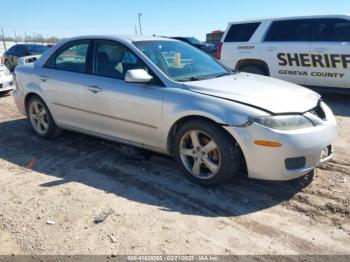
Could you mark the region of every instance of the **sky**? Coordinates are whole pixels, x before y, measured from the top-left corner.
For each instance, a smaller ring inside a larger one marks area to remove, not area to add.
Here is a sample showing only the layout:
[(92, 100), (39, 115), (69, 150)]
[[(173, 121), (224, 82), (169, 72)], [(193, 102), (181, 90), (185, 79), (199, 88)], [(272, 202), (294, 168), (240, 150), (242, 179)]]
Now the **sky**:
[(67, 37), (90, 34), (135, 34), (135, 25), (139, 31), (138, 20), (138, 13), (142, 13), (142, 30), (144, 35), (183, 36), (193, 36), (205, 41), (205, 34), (218, 29), (225, 30), (228, 22), (233, 21), (247, 20), (252, 18), (326, 14), (350, 14), (350, 0), (286, 0), (282, 1), (276, 0), (45, 0), (0, 0), (0, 9), (2, 10), (0, 18), (0, 25), (4, 30), (5, 36), (14, 36), (14, 30), (20, 35), (24, 36), (25, 31), (27, 35), (41, 34), (45, 37), (52, 36)]

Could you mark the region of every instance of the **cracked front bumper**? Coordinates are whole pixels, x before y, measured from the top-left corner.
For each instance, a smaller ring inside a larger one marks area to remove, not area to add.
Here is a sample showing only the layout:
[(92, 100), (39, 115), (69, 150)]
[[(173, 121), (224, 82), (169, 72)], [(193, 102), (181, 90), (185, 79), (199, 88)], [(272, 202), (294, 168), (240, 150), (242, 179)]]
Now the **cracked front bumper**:
[[(330, 160), (333, 155), (333, 150), (331, 146), (336, 137), (337, 132), (336, 127), (336, 122), (332, 111), (324, 104), (324, 109), (326, 116), (326, 120), (321, 122), (315, 127), (290, 131), (284, 131), (274, 130), (254, 123), (246, 127), (225, 127), (228, 132), (236, 139), (241, 148), (245, 158), (249, 177), (251, 178), (269, 180), (289, 180), (297, 178), (310, 172), (321, 163)], [(287, 168), (286, 160), (291, 159), (301, 159), (304, 158), (303, 166), (299, 168), (293, 169)], [(283, 145), (280, 147), (266, 147), (255, 144), (255, 140), (275, 141)], [(323, 149), (329, 148), (328, 155), (325, 155)], [(323, 150), (323, 157), (320, 156)]]

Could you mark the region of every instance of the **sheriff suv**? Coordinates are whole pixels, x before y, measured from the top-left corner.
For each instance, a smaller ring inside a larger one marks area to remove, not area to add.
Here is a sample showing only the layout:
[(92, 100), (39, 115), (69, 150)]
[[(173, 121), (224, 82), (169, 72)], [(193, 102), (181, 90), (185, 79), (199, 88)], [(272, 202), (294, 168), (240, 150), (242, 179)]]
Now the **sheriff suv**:
[(257, 20), (244, 22), (230, 23), (222, 39), (218, 54), (220, 61), (226, 65), (239, 71), (253, 73), (275, 77), (298, 84), (317, 88), (330, 87), (342, 91), (350, 87), (350, 16), (344, 15), (336, 15), (334, 16), (313, 16)]

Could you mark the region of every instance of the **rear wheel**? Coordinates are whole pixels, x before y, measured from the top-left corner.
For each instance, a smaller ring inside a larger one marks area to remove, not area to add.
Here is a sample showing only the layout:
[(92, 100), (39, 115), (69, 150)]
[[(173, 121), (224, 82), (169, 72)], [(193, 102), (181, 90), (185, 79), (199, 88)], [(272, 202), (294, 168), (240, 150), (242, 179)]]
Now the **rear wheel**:
[(43, 100), (37, 96), (32, 96), (29, 100), (27, 109), (29, 120), (34, 131), (37, 135), (43, 138), (48, 138), (46, 139), (52, 138), (58, 135), (61, 131), (55, 123), (49, 110)]
[(240, 69), (241, 72), (245, 72), (250, 73), (261, 75), (267, 76), (268, 75), (266, 71), (262, 67), (253, 65), (247, 65), (249, 66), (245, 66)]
[(194, 120), (183, 125), (177, 132), (175, 138), (175, 143), (174, 147), (175, 151), (175, 157), (178, 164), (185, 175), (192, 181), (204, 186), (215, 186), (226, 182), (235, 176), (242, 172), (242, 165), (243, 157), (240, 149), (237, 143), (235, 143), (234, 139), (218, 126), (209, 122), (198, 120)]

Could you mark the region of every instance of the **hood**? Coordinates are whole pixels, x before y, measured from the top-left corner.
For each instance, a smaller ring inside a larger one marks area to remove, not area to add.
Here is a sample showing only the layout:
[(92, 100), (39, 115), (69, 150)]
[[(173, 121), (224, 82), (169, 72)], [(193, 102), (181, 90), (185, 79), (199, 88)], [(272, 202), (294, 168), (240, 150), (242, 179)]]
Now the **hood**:
[(244, 73), (239, 73), (231, 75), (217, 78), (186, 83), (185, 86), (191, 91), (230, 100), (249, 105), (254, 107), (259, 108), (274, 114), (291, 113), (303, 113), (317, 106), (317, 104), (320, 98), (320, 95), (306, 88), (284, 81), (268, 77)]

